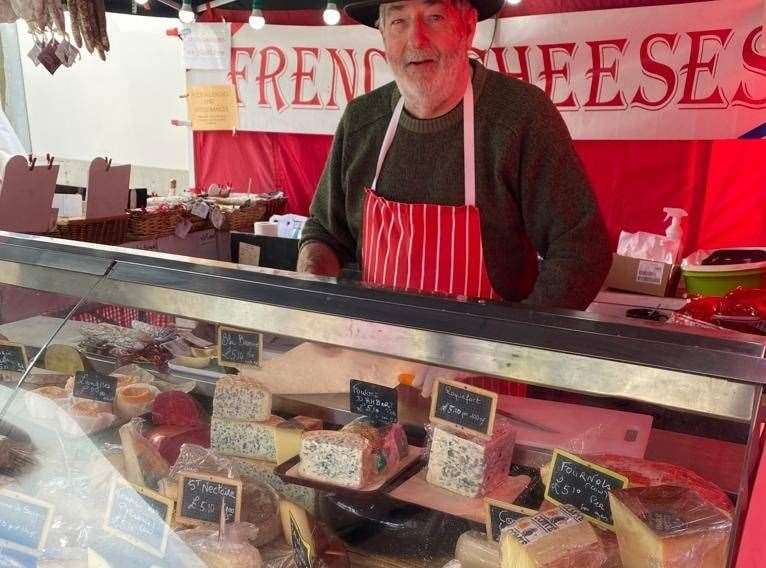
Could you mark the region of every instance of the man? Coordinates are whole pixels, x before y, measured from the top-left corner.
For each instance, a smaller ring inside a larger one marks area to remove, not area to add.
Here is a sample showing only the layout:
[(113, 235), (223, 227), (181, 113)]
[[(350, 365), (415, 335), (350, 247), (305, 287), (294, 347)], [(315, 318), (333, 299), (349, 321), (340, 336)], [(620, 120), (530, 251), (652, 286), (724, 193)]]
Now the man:
[[(608, 271), (611, 257), (602, 219), (564, 123), (551, 101), (536, 87), (489, 70), (467, 57), (478, 21), (496, 15), (504, 0), (367, 0), (349, 3), (345, 11), (360, 23), (379, 28), (395, 81), (350, 102), (341, 120), (303, 232), (298, 270), (334, 277), (347, 262), (360, 261), (364, 281), (370, 285), (460, 297), (522, 301), (541, 306), (585, 309), (596, 295)], [(538, 275), (538, 254), (544, 259)]]

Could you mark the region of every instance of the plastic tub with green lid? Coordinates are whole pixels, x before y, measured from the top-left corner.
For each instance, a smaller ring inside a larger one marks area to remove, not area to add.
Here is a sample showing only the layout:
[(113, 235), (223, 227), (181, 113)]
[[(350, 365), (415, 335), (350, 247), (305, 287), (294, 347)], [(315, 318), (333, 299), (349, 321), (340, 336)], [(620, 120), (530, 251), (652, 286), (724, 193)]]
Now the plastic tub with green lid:
[(731, 290), (739, 286), (751, 288), (761, 288), (766, 287), (766, 247), (743, 247), (712, 250), (699, 250), (682, 261), (682, 272), (688, 293), (709, 296), (723, 296)]

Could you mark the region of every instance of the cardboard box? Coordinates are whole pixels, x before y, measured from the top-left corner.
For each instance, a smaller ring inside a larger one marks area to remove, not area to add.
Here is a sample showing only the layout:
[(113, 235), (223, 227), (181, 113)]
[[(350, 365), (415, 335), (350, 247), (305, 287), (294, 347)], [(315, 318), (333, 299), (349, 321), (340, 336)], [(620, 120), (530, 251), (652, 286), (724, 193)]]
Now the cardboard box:
[(606, 287), (614, 289), (655, 296), (674, 296), (679, 278), (679, 268), (671, 264), (626, 257), (614, 254), (611, 268), (605, 283)]

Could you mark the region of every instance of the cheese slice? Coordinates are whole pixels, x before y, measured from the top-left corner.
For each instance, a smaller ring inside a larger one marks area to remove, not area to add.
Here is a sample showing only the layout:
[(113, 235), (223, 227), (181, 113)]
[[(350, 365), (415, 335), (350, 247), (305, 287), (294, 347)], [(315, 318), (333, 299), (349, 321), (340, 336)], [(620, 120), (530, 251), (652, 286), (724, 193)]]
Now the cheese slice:
[(462, 568), (498, 568), (500, 565), (500, 547), (498, 543), (491, 539), (489, 539), (485, 533), (476, 531), (468, 531), (460, 536), (457, 542), (455, 553), (455, 557), (461, 564)]
[(276, 462), (277, 457), (276, 427), (285, 420), (277, 416), (271, 416), (267, 421), (261, 422), (244, 421), (215, 417), (211, 421), (211, 447), (216, 451), (224, 455), (235, 456)]
[(264, 421), (269, 420), (272, 408), (272, 397), (271, 392), (258, 382), (252, 379), (237, 375), (228, 375), (219, 379), (216, 384), (213, 402), (213, 417), (247, 421)]
[(594, 529), (581, 513), (573, 507), (567, 505), (542, 512), (536, 516), (519, 519), (501, 531), (501, 568), (601, 568), (608, 557)]
[(690, 566), (701, 568), (722, 568), (726, 566), (728, 543), (732, 523), (730, 517), (689, 489), (673, 486), (657, 486), (613, 491), (610, 495), (610, 504), (614, 522), (614, 527), (624, 568), (684, 568)]
[(302, 416), (297, 416), (289, 420), (278, 424), (275, 433), (276, 455), (276, 463), (281, 464), (291, 459), (299, 454), (302, 436), (305, 431), (321, 430), (322, 426), (321, 420), (311, 418)]
[(292, 534), (291, 519), (297, 527), (304, 542), (308, 544), (312, 552), (312, 557), (315, 557), (317, 553), (317, 545), (315, 540), (313, 531), (314, 527), (314, 520), (304, 509), (288, 501), (284, 500), (280, 502), (280, 517), (282, 528), (284, 538), (288, 545), (292, 545)]

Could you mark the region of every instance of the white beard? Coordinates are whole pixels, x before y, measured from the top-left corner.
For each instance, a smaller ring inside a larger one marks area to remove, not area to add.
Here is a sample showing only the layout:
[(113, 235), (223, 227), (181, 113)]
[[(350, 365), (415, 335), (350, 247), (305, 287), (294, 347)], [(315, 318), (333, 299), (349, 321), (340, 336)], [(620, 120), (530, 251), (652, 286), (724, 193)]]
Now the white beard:
[[(406, 102), (419, 107), (435, 107), (443, 101), (446, 94), (450, 92), (453, 82), (458, 75), (461, 66), (467, 56), (461, 53), (452, 53), (438, 60), (438, 67), (434, 73), (418, 77), (411, 76), (403, 69), (394, 71), (395, 81)], [(414, 60), (425, 59), (434, 54), (427, 52), (420, 53), (411, 51), (404, 54), (405, 67), (407, 62)]]

